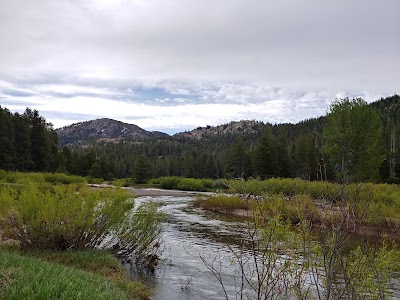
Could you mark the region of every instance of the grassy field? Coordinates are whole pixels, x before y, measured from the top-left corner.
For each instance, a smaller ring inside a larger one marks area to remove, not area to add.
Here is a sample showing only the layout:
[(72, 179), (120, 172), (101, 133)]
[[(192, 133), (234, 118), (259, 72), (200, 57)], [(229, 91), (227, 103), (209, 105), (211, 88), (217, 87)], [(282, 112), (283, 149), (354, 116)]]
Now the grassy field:
[(64, 252), (24, 253), (14, 251), (0, 250), (0, 299), (19, 300), (60, 299), (83, 299), (87, 300), (96, 299), (118, 300), (129, 299), (148, 299), (149, 293), (142, 284), (133, 281), (125, 275), (119, 261), (107, 252), (97, 251), (68, 251)]

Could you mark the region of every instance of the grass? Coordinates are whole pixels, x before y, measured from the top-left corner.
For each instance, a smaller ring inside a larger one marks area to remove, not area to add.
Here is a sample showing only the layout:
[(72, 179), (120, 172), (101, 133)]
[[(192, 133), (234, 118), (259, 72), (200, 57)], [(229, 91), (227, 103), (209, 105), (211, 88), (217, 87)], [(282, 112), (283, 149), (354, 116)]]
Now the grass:
[(148, 293), (140, 283), (132, 281), (126, 276), (117, 259), (113, 258), (111, 254), (96, 250), (85, 251), (29, 253), (28, 256), (18, 252), (0, 250), (0, 299), (18, 300), (23, 299), (27, 300), (46, 299), (83, 299), (87, 300), (96, 299), (118, 300), (129, 299), (148, 299)]
[(50, 184), (72, 184), (87, 185), (87, 179), (83, 177), (79, 176), (69, 175), (62, 173), (48, 173), (26, 172), (8, 172), (0, 169), (0, 182), (7, 183), (22, 184), (26, 184), (32, 182), (40, 186), (44, 186)]
[(201, 207), (207, 210), (222, 212), (228, 213), (238, 209), (243, 209), (248, 210), (252, 208), (252, 202), (244, 200), (239, 197), (235, 196), (218, 195), (216, 196), (205, 197), (207, 198), (201, 197), (197, 198), (194, 202), (194, 206)]

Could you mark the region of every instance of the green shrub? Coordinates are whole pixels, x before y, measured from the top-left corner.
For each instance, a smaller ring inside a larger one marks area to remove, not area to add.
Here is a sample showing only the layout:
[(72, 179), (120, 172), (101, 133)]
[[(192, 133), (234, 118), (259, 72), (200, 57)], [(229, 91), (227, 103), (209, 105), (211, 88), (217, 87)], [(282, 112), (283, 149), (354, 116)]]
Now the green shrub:
[[(58, 185), (49, 190), (39, 190), (35, 185), (30, 185), (18, 190), (8, 187), (0, 190), (0, 224), (4, 227), (4, 236), (17, 240), (21, 243), (22, 248), (37, 249), (54, 249), (63, 250), (72, 248), (77, 249), (113, 246), (115, 250), (127, 255), (131, 253), (141, 255), (151, 253), (157, 249), (153, 248), (159, 233), (159, 224), (155, 209), (148, 203), (138, 208), (137, 213), (132, 213), (134, 206), (134, 201), (127, 193), (119, 189), (109, 189), (95, 190), (77, 185)], [(137, 248), (141, 250), (136, 253)], [(146, 222), (141, 221), (146, 218)]]
[(86, 178), (79, 176), (69, 175), (62, 173), (44, 173), (43, 175), (46, 182), (54, 184), (59, 184), (57, 183), (64, 184), (83, 184), (81, 185), (87, 184), (87, 182)]
[(239, 197), (235, 196), (219, 195), (214, 196), (205, 197), (197, 198), (193, 205), (202, 207), (202, 208), (214, 211), (219, 211), (230, 212), (236, 209), (243, 209), (247, 210), (251, 208), (251, 205), (249, 201), (244, 200)]
[(89, 184), (100, 184), (104, 182), (104, 179), (102, 178), (96, 178), (88, 176), (89, 177), (86, 177)]
[(136, 179), (127, 177), (127, 178), (113, 180), (111, 183), (116, 186), (121, 187), (127, 187), (135, 185), (135, 180)]
[(209, 189), (213, 188), (215, 181), (216, 180), (208, 179), (201, 179), (201, 182), (204, 187), (204, 188)]
[(205, 189), (203, 185), (201, 180), (190, 178), (181, 178), (178, 184), (177, 185), (177, 189), (187, 191), (204, 191)]
[(180, 182), (181, 178), (179, 177), (172, 176), (170, 177), (160, 177), (159, 179), (160, 187), (164, 189), (177, 189), (178, 183)]

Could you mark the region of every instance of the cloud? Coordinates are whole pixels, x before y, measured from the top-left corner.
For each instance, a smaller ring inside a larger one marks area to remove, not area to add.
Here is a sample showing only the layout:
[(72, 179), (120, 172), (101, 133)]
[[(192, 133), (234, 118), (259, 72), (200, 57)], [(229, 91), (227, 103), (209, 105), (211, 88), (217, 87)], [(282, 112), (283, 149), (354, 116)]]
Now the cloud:
[[(51, 112), (62, 111), (89, 116), (102, 116), (127, 118), (128, 114), (140, 116), (141, 124), (153, 128), (188, 128), (240, 118), (274, 122), (295, 121), (323, 114), (339, 92), (351, 96), (363, 96), (369, 101), (399, 92), (400, 46), (399, 32), (400, 20), (397, 16), (400, 6), (397, 0), (376, 1), (372, 0), (333, 1), (257, 0), (250, 2), (243, 0), (168, 0), (125, 0), (51, 1), (5, 0), (0, 2), (0, 90), (1, 104), (10, 103), (13, 109), (21, 109), (22, 105), (29, 104), (51, 116)], [(76, 120), (70, 115), (65, 115), (63, 122), (54, 120), (55, 125)], [(148, 113), (148, 121), (142, 118)]]

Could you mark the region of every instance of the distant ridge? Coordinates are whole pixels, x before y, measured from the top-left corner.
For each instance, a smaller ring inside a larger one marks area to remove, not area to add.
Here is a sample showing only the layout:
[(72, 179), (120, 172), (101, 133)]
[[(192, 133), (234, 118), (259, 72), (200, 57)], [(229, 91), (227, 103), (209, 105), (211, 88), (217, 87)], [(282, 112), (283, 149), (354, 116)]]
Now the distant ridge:
[(58, 135), (59, 141), (61, 145), (82, 145), (87, 144), (93, 141), (102, 142), (118, 142), (122, 140), (140, 141), (148, 139), (163, 139), (169, 137), (169, 134), (153, 131), (147, 131), (134, 124), (130, 124), (107, 118), (103, 118), (76, 123), (56, 130)]
[(239, 121), (233, 121), (229, 123), (221, 125), (215, 126), (198, 127), (190, 131), (182, 132), (174, 135), (175, 138), (190, 138), (198, 140), (209, 138), (215, 136), (220, 136), (230, 134), (256, 134), (260, 132), (264, 128), (265, 124), (261, 121), (249, 120), (243, 120)]

